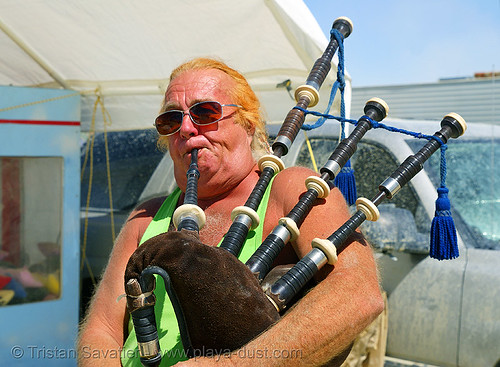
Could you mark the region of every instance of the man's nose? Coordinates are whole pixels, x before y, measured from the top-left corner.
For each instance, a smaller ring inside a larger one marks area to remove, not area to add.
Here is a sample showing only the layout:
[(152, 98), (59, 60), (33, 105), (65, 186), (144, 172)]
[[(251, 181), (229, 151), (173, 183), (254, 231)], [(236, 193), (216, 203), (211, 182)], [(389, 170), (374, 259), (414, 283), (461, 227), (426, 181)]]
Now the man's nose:
[(188, 112), (184, 112), (184, 114), (182, 122), (180, 129), (180, 133), (181, 137), (187, 139), (190, 137), (198, 135), (198, 128), (196, 124), (194, 124), (190, 117)]

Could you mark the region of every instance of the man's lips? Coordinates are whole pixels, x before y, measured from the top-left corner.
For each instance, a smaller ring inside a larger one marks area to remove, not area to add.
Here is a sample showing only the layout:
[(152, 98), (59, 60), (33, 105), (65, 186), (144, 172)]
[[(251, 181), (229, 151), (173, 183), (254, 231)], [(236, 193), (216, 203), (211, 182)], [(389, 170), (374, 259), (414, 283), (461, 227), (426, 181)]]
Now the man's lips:
[(202, 151), (203, 150), (207, 148), (201, 147), (194, 147), (190, 149), (185, 151), (183, 154), (184, 157), (190, 155), (191, 155), (192, 151), (195, 149), (199, 150), (198, 151), (198, 156)]

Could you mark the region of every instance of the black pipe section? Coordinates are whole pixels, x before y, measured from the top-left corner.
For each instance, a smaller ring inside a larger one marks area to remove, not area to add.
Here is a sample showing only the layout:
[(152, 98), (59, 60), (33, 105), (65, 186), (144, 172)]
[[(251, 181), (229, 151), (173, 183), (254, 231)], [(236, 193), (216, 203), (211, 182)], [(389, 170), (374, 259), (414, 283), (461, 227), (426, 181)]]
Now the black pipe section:
[[(375, 98), (368, 100), (364, 108), (365, 116), (361, 117), (352, 133), (337, 146), (327, 162), (320, 170), (321, 174), (320, 178), (326, 181), (333, 181), (337, 172), (334, 172), (334, 167), (341, 169), (354, 153), (360, 140), (371, 127), (370, 119), (380, 121), (385, 118), (388, 112), (388, 108), (384, 101)], [(249, 259), (246, 264), (259, 281), (262, 281), (270, 270), (274, 261), (289, 240), (288, 231), (281, 223), (266, 238), (256, 251)], [(312, 208), (319, 194), (317, 190), (313, 188), (309, 188), (306, 193), (301, 196), (298, 202), (286, 217), (290, 218), (299, 228)]]
[[(191, 153), (191, 162), (186, 174), (187, 178), (186, 190), (185, 191), (184, 204), (198, 205), (198, 198), (197, 194), (198, 190), (198, 180), (200, 176), (197, 161), (198, 163), (198, 149), (193, 149)], [(194, 218), (189, 216), (185, 216), (179, 222), (177, 230), (179, 231), (183, 229), (199, 232), (199, 227), (198, 222)]]
[[(133, 311), (131, 313), (132, 320), (136, 334), (140, 352), (140, 361), (144, 366), (153, 367), (159, 366), (162, 358), (161, 352), (158, 346), (156, 355), (143, 355), (141, 346), (151, 344), (158, 345), (158, 337), (153, 301), (153, 304)], [(179, 327), (181, 339), (185, 354), (187, 358), (192, 358), (194, 353), (187, 328), (183, 311), (178, 298), (174, 290), (168, 273), (163, 269), (157, 266), (148, 266), (142, 271), (139, 279), (139, 283), (142, 290), (153, 289), (155, 281), (153, 275), (156, 274), (161, 276), (165, 284), (165, 288), (173, 306)]]
[[(313, 249), (265, 292), (280, 311), (284, 309), (287, 304), (327, 261), (326, 255), (318, 247)], [(378, 205), (386, 197), (390, 199), (397, 193), (402, 186), (411, 180), (422, 168), (425, 161), (442, 146), (439, 141), (432, 139), (414, 155), (410, 156), (394, 171), (392, 175), (379, 186), (379, 191), (372, 200), (373, 204)], [(362, 210), (358, 210), (327, 239), (337, 248), (338, 254), (350, 244), (346, 241), (366, 219), (366, 215)], [(441, 122), (441, 130), (433, 134), (445, 144), (449, 138), (457, 138), (465, 132), (466, 126), (461, 117), (455, 114), (449, 114)], [(394, 186), (395, 181), (400, 187)]]
[[(296, 137), (305, 120), (305, 113), (299, 109), (295, 108), (288, 113), (275, 141), (272, 146), (274, 152), (279, 146), (283, 151), (283, 155), (287, 154), (289, 147)], [(331, 34), (330, 41), (321, 57), (316, 60), (305, 84), (311, 87), (318, 91), (322, 85), (327, 75), (331, 68), (331, 62), (334, 55), (339, 46), (337, 41), (333, 34)], [(346, 18), (340, 17), (334, 21), (332, 28), (340, 32), (345, 39), (352, 33), (352, 23)], [(311, 101), (306, 95), (298, 100), (296, 107), (307, 109)], [(285, 141), (289, 142), (289, 144), (285, 143), (280, 137), (286, 137)]]
[[(289, 148), (295, 139), (298, 132), (304, 123), (305, 117), (305, 113), (293, 107), (288, 114), (283, 123), (276, 139), (272, 146), (273, 151), (273, 155), (279, 158), (287, 154)], [(335, 37), (331, 35), (329, 43), (323, 54), (315, 63), (307, 79), (306, 84), (317, 90), (321, 87), (331, 67), (331, 61), (339, 45)], [(235, 218), (224, 238), (220, 246), (234, 255), (238, 256), (250, 229), (248, 217), (245, 219)], [(275, 173), (276, 173), (272, 167), (265, 167), (254, 189), (250, 195), (245, 205), (255, 211), (260, 203), (266, 189)], [(342, 17), (335, 20), (332, 27), (340, 32), (344, 38), (348, 37), (352, 31), (352, 25), (350, 21)], [(296, 106), (305, 109), (309, 106), (310, 100), (307, 96), (299, 98)], [(281, 142), (283, 138), (286, 143)]]

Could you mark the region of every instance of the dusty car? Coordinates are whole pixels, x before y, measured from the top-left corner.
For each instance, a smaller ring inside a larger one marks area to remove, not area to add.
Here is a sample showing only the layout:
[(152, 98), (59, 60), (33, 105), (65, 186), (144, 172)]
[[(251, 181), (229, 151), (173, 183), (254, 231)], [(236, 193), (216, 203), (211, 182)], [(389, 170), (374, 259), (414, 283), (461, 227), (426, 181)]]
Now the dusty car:
[[(500, 158), (500, 126), (474, 124), (469, 126), (464, 136), (449, 141), (447, 153), (448, 165), (447, 180), (453, 215), (458, 235), (460, 256), (455, 260), (439, 261), (429, 258), (429, 231), (435, 208), (436, 188), (439, 183), (439, 153), (434, 154), (420, 173), (391, 200), (386, 201), (379, 206), (381, 217), (376, 223), (363, 223), (363, 230), (375, 249), (380, 267), (382, 285), (388, 296), (389, 321), (387, 345), (387, 356), (396, 361), (400, 359), (442, 366), (498, 366), (500, 362), (500, 249), (500, 198), (498, 162)], [(362, 140), (352, 160), (356, 178), (358, 195), (370, 199), (377, 193), (379, 184), (392, 173), (406, 157), (416, 152), (426, 141), (380, 129), (371, 129)], [(313, 167), (312, 158), (320, 168), (326, 161), (338, 142), (339, 123), (328, 121), (321, 127), (307, 133), (314, 155), (311, 159), (304, 135), (300, 133), (287, 155), (282, 158), (287, 166), (302, 165)], [(154, 159), (145, 158), (136, 162), (138, 168), (148, 160), (159, 163), (140, 193), (134, 194), (138, 202), (172, 191), (175, 186), (170, 157), (155, 152)], [(94, 217), (94, 224), (99, 223), (100, 227), (96, 230), (89, 224), (87, 252), (90, 262), (97, 260), (94, 273), (99, 275), (111, 249), (110, 237), (105, 241), (102, 232), (110, 220), (107, 211), (101, 208), (99, 217)], [(387, 120), (385, 124), (430, 135), (440, 129), (439, 122)], [(268, 125), (270, 137), (276, 136), (279, 125)], [(129, 206), (122, 208), (122, 215), (134, 205), (131, 201)], [(118, 222), (123, 221), (126, 216), (120, 216)]]
[[(439, 184), (439, 152), (433, 155), (418, 175), (392, 199), (378, 206), (382, 217), (376, 222), (365, 222), (362, 228), (377, 252), (383, 287), (388, 296), (389, 319), (387, 349), (387, 356), (441, 366), (498, 366), (500, 362), (500, 259), (500, 191), (499, 186), (500, 126), (470, 124), (465, 135), (457, 139), (450, 139), (446, 153), (448, 166), (446, 183), (449, 189), (453, 215), (459, 238), (460, 258), (447, 261), (438, 261), (428, 256), (431, 221), (435, 212), (436, 188)], [(370, 199), (377, 193), (378, 187), (406, 157), (418, 151), (427, 141), (375, 128), (368, 132), (362, 140), (352, 160), (357, 184), (358, 196)], [(338, 128), (333, 123), (307, 133), (319, 168), (325, 162), (338, 142)], [(389, 125), (430, 135), (440, 129), (439, 122), (407, 121), (383, 121)], [(288, 164), (312, 165), (303, 136), (299, 136), (292, 151), (285, 158)], [(277, 127), (270, 127), (270, 134), (277, 134)]]

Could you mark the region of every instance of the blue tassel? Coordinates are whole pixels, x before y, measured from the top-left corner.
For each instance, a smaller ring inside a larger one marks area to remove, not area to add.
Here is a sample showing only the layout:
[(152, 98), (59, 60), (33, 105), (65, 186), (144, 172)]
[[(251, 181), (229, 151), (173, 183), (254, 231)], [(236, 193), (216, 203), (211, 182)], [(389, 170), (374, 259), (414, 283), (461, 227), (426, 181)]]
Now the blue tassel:
[(446, 162), (445, 153), (447, 149), (447, 145), (442, 142), (438, 137), (432, 137), (441, 143), (441, 156), (440, 171), (441, 181), (440, 186), (437, 190), (438, 194), (438, 198), (436, 201), (436, 207), (435, 216), (432, 222), (430, 236), (430, 257), (439, 260), (446, 260), (453, 259), (459, 256), (459, 252), (458, 248), (456, 230), (451, 213), (451, 205), (448, 196), (449, 191), (445, 184), (446, 178)]
[(436, 210), (431, 228), (431, 241), (429, 254), (433, 259), (442, 260), (450, 260), (458, 257), (458, 250), (457, 231), (451, 215), (451, 206), (450, 201), (448, 198), (448, 189), (445, 184), (446, 180), (446, 159), (445, 154), (447, 147), (438, 137), (432, 137), (441, 143), (441, 165), (440, 169), (441, 173), (441, 183), (437, 191), (438, 193), (438, 197), (436, 201)]
[(448, 189), (441, 186), (438, 190), (438, 198), (436, 201), (436, 206), (435, 217), (433, 218), (431, 230), (430, 257), (439, 260), (447, 260), (457, 258), (459, 255), (457, 240), (456, 230), (453, 219), (451, 215), (451, 205), (448, 196)]
[(354, 204), (357, 198), (357, 193), (355, 179), (354, 174), (354, 170), (351, 166), (350, 159), (335, 178), (334, 181), (335, 186), (338, 187), (348, 204), (349, 205)]

